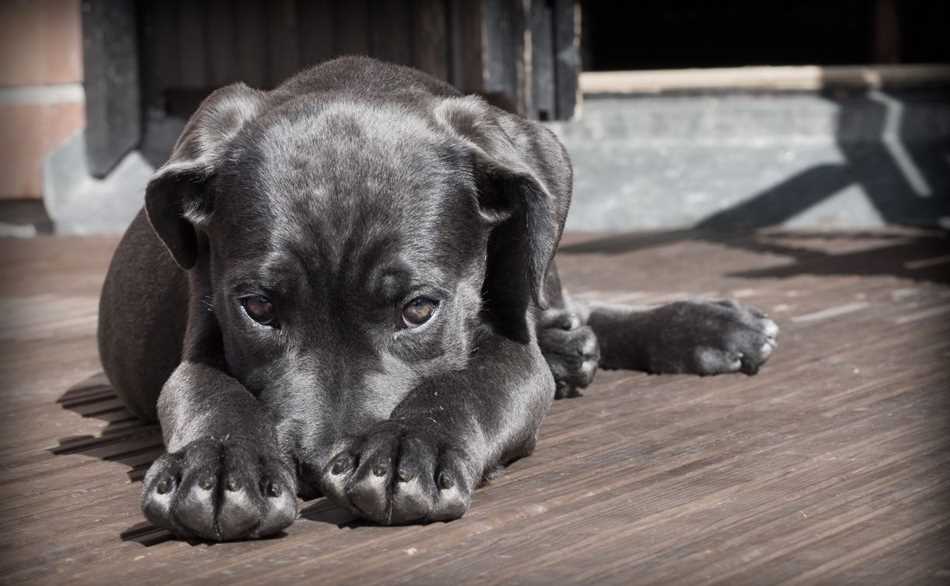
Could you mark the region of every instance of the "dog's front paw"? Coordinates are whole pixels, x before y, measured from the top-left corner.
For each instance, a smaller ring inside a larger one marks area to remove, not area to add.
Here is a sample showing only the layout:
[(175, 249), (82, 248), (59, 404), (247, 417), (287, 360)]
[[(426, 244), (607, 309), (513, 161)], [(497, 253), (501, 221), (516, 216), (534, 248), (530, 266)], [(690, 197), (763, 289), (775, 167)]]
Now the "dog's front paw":
[(581, 396), (580, 389), (587, 387), (593, 380), (600, 358), (600, 351), (596, 335), (590, 327), (581, 324), (577, 316), (565, 310), (555, 309), (546, 311), (540, 316), (538, 324), (538, 343), (543, 355), (551, 370), (556, 384), (555, 399)]
[(178, 452), (163, 455), (153, 463), (144, 480), (143, 510), (149, 521), (184, 538), (199, 538), (218, 541), (263, 537), (277, 533), (289, 525), (296, 517), (295, 478), (290, 468), (276, 453), (251, 442), (228, 440), (203, 439), (191, 443)]
[(738, 372), (753, 375), (767, 361), (777, 346), (778, 326), (763, 313), (754, 307), (741, 305), (731, 300), (709, 302), (676, 302), (653, 311), (655, 339), (651, 341), (649, 351), (650, 371), (660, 373), (687, 373), (705, 375)]
[(469, 509), (477, 471), (464, 451), (429, 431), (425, 423), (387, 421), (379, 424), (362, 437), (355, 439), (330, 461), (323, 475), (323, 491), (334, 501), (358, 515), (379, 524), (392, 525), (452, 520), (460, 517)]

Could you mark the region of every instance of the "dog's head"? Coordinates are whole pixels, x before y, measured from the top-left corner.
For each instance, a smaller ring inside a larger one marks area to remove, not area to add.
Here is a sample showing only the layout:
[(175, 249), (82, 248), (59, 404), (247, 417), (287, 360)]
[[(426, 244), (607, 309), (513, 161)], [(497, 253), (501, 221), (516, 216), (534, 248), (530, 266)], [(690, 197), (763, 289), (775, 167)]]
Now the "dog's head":
[(322, 468), (335, 440), (389, 415), (398, 402), (421, 383), (448, 371), (464, 369), (487, 329), (532, 344), (532, 307), (543, 305), (543, 283), (561, 231), (568, 201), (553, 192), (549, 141), (543, 144), (525, 132), (528, 123), (500, 113), (474, 97), (438, 97), (422, 94), (401, 100), (326, 94), (294, 96), (233, 85), (211, 94), (186, 126), (169, 162), (158, 171), (146, 190), (146, 208), (152, 226), (180, 267), (193, 270), (192, 283), (202, 297), (191, 313), (202, 322), (201, 335), (216, 341), (229, 373), (243, 383), (270, 411), (286, 449), (307, 466)]

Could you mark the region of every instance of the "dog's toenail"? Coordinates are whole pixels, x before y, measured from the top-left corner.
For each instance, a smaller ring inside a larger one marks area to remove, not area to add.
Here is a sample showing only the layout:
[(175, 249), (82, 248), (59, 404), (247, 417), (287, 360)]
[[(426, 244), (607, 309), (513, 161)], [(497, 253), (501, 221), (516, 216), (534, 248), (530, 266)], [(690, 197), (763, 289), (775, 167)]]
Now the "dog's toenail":
[(381, 477), (386, 475), (388, 471), (388, 467), (385, 463), (381, 463), (375, 465), (373, 469), (373, 474), (378, 477)]
[(215, 483), (215, 479), (210, 476), (204, 478), (199, 481), (199, 487), (205, 490), (210, 490), (214, 487)]
[(447, 473), (443, 471), (439, 473), (438, 482), (439, 487), (443, 490), (447, 490), (453, 487), (455, 483), (454, 479)]
[(415, 472), (411, 470), (403, 468), (398, 469), (398, 477), (401, 482), (407, 482), (411, 480), (415, 477)]
[(235, 492), (240, 489), (240, 482), (236, 479), (232, 477), (229, 477), (226, 484), (227, 491)]
[(159, 482), (156, 486), (156, 490), (158, 494), (165, 494), (170, 491), (172, 486), (172, 482), (170, 478), (165, 478)]

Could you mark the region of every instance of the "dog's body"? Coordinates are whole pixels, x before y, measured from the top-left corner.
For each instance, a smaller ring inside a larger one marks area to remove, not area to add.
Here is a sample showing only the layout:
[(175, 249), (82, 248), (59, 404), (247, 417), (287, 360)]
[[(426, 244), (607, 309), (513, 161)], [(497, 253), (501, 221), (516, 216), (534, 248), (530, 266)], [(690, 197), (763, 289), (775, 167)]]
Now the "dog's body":
[(280, 531), (296, 518), (296, 496), (325, 495), (366, 519), (389, 524), (454, 519), (467, 511), (473, 489), (491, 472), (532, 451), (540, 422), (555, 395), (569, 396), (590, 383), (597, 366), (665, 372), (754, 372), (772, 351), (777, 327), (758, 312), (729, 302), (680, 303), (641, 312), (629, 307), (568, 308), (552, 261), (571, 199), (572, 170), (558, 139), (541, 126), (489, 106), (419, 72), (362, 58), (344, 58), (314, 67), (266, 94), (237, 84), (212, 93), (188, 123), (169, 162), (156, 173), (147, 190), (146, 204), (118, 248), (101, 296), (99, 340), (104, 369), (123, 401), (140, 417), (160, 420), (168, 453), (154, 463), (145, 480), (143, 508), (150, 521), (183, 535), (219, 540), (263, 536)]

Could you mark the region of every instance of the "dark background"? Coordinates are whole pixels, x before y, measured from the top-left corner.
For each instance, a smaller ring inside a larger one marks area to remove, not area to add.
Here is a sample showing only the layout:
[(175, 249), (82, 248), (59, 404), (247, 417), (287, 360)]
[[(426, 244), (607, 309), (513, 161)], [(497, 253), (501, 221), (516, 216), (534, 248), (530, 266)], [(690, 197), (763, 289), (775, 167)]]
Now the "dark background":
[[(882, 60), (875, 52), (876, 18), (881, 5), (865, 0), (806, 1), (722, 0), (640, 0), (635, 2), (592, 0), (583, 3), (583, 69), (588, 70), (614, 70), (765, 65), (848, 65), (876, 63)], [(950, 3), (943, 0), (905, 0), (888, 7), (896, 12), (890, 23), (898, 30), (896, 61), (906, 63), (933, 63), (950, 61), (950, 30)]]

